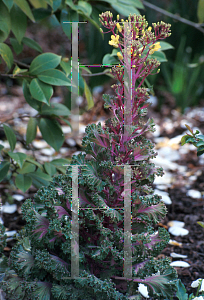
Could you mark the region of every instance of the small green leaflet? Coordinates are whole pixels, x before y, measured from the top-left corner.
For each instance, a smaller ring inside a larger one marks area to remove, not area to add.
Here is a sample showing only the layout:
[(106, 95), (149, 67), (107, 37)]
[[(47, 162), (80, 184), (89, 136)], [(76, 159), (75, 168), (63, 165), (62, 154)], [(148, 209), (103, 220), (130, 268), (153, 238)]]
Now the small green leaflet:
[(51, 53), (45, 53), (38, 55), (31, 63), (29, 71), (31, 75), (38, 75), (44, 71), (56, 68), (59, 64), (61, 60), (61, 56)]
[(71, 86), (71, 80), (67, 78), (65, 74), (62, 72), (58, 70), (54, 69), (50, 69), (50, 70), (45, 71), (39, 74), (38, 76), (39, 80), (40, 80), (45, 83), (52, 85), (61, 86)]
[(11, 127), (7, 126), (8, 125), (3, 124), (4, 131), (7, 139), (9, 143), (11, 150), (12, 152), (15, 148), (16, 142), (16, 137), (13, 130), (12, 131)]

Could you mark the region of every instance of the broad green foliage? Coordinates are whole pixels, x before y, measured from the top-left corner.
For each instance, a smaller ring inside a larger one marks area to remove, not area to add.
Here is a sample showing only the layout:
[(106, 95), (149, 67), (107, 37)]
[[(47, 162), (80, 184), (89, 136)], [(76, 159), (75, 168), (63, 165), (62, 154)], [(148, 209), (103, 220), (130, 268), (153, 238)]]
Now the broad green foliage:
[[(149, 95), (147, 88), (141, 87), (142, 81), (138, 82), (138, 77), (143, 80), (155, 70), (160, 64), (157, 60), (147, 56), (159, 50), (159, 40), (170, 36), (170, 25), (163, 22), (153, 24), (153, 32), (149, 28), (144, 16), (131, 15), (121, 26), (120, 36), (117, 31), (118, 21), (112, 21), (113, 15), (108, 11), (100, 15), (100, 23), (113, 33), (109, 42), (120, 49), (120, 65), (112, 67), (112, 73), (118, 83), (112, 86), (116, 93), (116, 96), (104, 95), (105, 106), (112, 109), (113, 117), (105, 121), (105, 125), (91, 124), (86, 127), (86, 134), (81, 143), (85, 153), (73, 156), (65, 175), (56, 175), (47, 186), (50, 177), (63, 165), (64, 160), (54, 160), (44, 165), (47, 176), (47, 182), (42, 170), (42, 166), (37, 165), (36, 173), (31, 168), (32, 160), (21, 156), (14, 157), (21, 170), (15, 181), (24, 191), (30, 183), (25, 174), (26, 169), (35, 186), (43, 185), (36, 194), (33, 200), (27, 198), (22, 207), (22, 213), (27, 225), (19, 232), (16, 245), (12, 249), (9, 260), (3, 255), (0, 265), (0, 275), (2, 279), (0, 286), (6, 293), (9, 298), (17, 300), (107, 300), (120, 300), (141, 299), (138, 289), (140, 283), (145, 285), (150, 296), (159, 300), (170, 299), (176, 290), (176, 270), (170, 266), (170, 258), (156, 259), (168, 242), (170, 236), (165, 229), (160, 227), (156, 231), (154, 226), (165, 217), (167, 210), (159, 195), (153, 195), (152, 185), (155, 177), (163, 174), (162, 169), (155, 167), (151, 160), (156, 155), (153, 144), (146, 137), (146, 132), (154, 131), (154, 122), (146, 119)], [(42, 116), (38, 125), (45, 140), (57, 150), (61, 145), (60, 125)], [(123, 273), (125, 264), (130, 257), (126, 258), (125, 240), (130, 234), (131, 240), (130, 244), (132, 269), (130, 275)], [(125, 134), (125, 107), (128, 100), (132, 100), (131, 105), (130, 124)], [(125, 232), (125, 210), (127, 210), (127, 197), (130, 202), (130, 215), (131, 229)], [(70, 278), (73, 272), (72, 265), (79, 250), (79, 277)], [(78, 166), (77, 190), (78, 208), (75, 211), (73, 184), (75, 185), (76, 166)], [(131, 34), (127, 37), (128, 42), (135, 42), (124, 46), (122, 37), (127, 23)], [(131, 167), (129, 182), (130, 191), (124, 178), (126, 165)], [(73, 217), (77, 218), (79, 231), (78, 238), (73, 230)], [(132, 81), (125, 82), (125, 71), (132, 76)], [(51, 107), (47, 105), (46, 113), (54, 114)], [(1, 225), (2, 240), (5, 244), (4, 230)], [(127, 88), (127, 99), (124, 94)], [(58, 106), (59, 112), (63, 108)]]
[[(7, 66), (4, 72), (4, 76), (9, 76), (15, 78), (22, 82), (23, 93), (26, 101), (30, 106), (37, 110), (36, 116), (30, 117), (28, 122), (25, 143), (28, 147), (32, 147), (32, 142), (36, 137), (38, 127), (44, 140), (58, 152), (63, 143), (64, 137), (61, 129), (60, 120), (62, 120), (71, 126), (67, 119), (71, 113), (65, 105), (52, 103), (53, 89), (54, 86), (66, 86), (71, 92), (71, 62), (69, 58), (63, 57), (54, 53), (43, 53), (43, 49), (36, 41), (25, 36), (27, 28), (28, 22), (36, 23), (42, 20), (49, 22), (49, 17), (54, 16), (58, 21), (68, 38), (71, 39), (72, 25), (64, 22), (81, 21), (87, 21), (94, 25), (99, 33), (100, 25), (98, 14), (102, 6), (109, 6), (126, 16), (131, 12), (139, 13), (138, 9), (144, 8), (141, 0), (135, 0), (94, 1), (50, 0), (0, 0), (0, 56)], [(24, 191), (33, 184), (39, 187), (41, 182), (46, 185), (50, 179), (49, 175), (54, 175), (54, 172), (65, 172), (65, 167), (59, 164), (57, 169), (50, 161), (50, 165), (44, 164), (39, 167), (38, 163), (33, 157), (24, 155), (16, 154), (17, 133), (7, 123), (3, 126), (5, 134), (11, 149), (6, 149), (1, 145), (0, 149), (3, 159), (0, 166), (0, 181), (13, 180), (18, 188)], [(89, 109), (93, 107), (93, 99), (92, 94), (87, 84), (82, 75), (82, 68), (79, 68), (79, 95), (85, 94)], [(18, 58), (14, 62), (14, 53), (18, 56), (24, 50), (24, 44), (37, 52), (30, 65), (22, 66)], [(114, 59), (111, 63), (119, 63), (119, 61)], [(40, 167), (41, 172), (40, 177), (37, 173)], [(87, 72), (91, 73), (88, 68), (84, 68)], [(8, 37), (10, 43), (6, 42)], [(67, 164), (68, 160), (62, 162)], [(101, 38), (104, 36), (100, 33)], [(108, 59), (106, 63), (110, 63)]]

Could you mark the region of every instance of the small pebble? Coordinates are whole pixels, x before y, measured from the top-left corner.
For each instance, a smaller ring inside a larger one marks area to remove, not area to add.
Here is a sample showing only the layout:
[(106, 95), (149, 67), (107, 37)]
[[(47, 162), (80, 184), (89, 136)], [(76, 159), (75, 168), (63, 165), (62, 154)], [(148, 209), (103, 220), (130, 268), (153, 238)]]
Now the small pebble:
[(99, 94), (103, 92), (104, 88), (103, 86), (95, 86), (93, 89), (93, 96), (97, 96)]
[(83, 102), (83, 97), (82, 96), (78, 96), (76, 100), (76, 104), (80, 106)]
[(79, 128), (79, 133), (85, 133), (86, 126), (81, 124), (78, 125), (80, 125)]
[(171, 164), (171, 161), (175, 161), (180, 159), (180, 156), (177, 150), (173, 150), (171, 147), (167, 146), (166, 147), (162, 147), (162, 148), (158, 150), (158, 155), (162, 157), (168, 159), (166, 160), (170, 161), (169, 163)]
[(156, 176), (154, 183), (154, 184), (159, 185), (157, 184), (167, 185), (172, 183), (173, 181), (173, 177), (171, 173), (165, 172), (165, 173), (162, 177), (158, 176)]
[(175, 163), (171, 162), (169, 159), (162, 157), (160, 154), (155, 157), (156, 158), (151, 159), (151, 163), (152, 162), (157, 166), (161, 167), (166, 170), (173, 170), (173, 171), (177, 169), (178, 169), (179, 166)]
[(166, 190), (167, 186), (165, 185), (157, 185), (156, 188), (160, 190)]
[(4, 204), (1, 208), (1, 210), (3, 213), (7, 213), (12, 214), (17, 211), (17, 205), (15, 204), (10, 204), (6, 202), (5, 205)]
[(70, 147), (72, 147), (76, 146), (76, 141), (72, 138), (68, 138), (67, 137), (66, 142)]
[(50, 156), (54, 154), (55, 152), (56, 151), (52, 148), (46, 148), (44, 149), (43, 149), (40, 151), (42, 154)]
[(47, 142), (46, 142), (42, 140), (43, 141), (39, 140), (34, 140), (32, 143), (35, 148), (40, 149), (44, 148), (48, 146)]
[(172, 235), (177, 236), (184, 236), (188, 234), (189, 232), (188, 230), (180, 227), (174, 226), (170, 227), (168, 230)]
[(5, 234), (6, 235), (9, 237), (11, 237), (18, 232), (15, 230), (11, 230), (13, 231), (6, 231)]
[(167, 192), (156, 189), (155, 188), (154, 194), (158, 194), (158, 195), (162, 196), (161, 202), (162, 200), (165, 204), (169, 205), (173, 203), (172, 202), (170, 198), (168, 193)]
[(153, 132), (153, 136), (155, 137), (159, 137), (161, 133), (160, 126), (159, 127), (156, 123), (155, 125), (155, 132)]
[(178, 241), (172, 240), (170, 239), (168, 243), (170, 245), (182, 247), (182, 243), (176, 242)]
[(174, 252), (169, 254), (171, 255), (170, 256), (174, 258), (187, 258), (187, 255), (178, 254)]
[(166, 224), (170, 227), (176, 226), (182, 228), (185, 226), (185, 223), (180, 221), (174, 220), (171, 221), (167, 223), (169, 224)]
[(194, 198), (197, 199), (195, 198), (199, 199), (202, 198), (201, 192), (197, 191), (198, 190), (190, 189), (192, 190), (188, 190), (186, 195), (192, 197), (190, 198)]
[(175, 261), (171, 263), (170, 262), (170, 266), (177, 267), (190, 267), (190, 264), (186, 263), (188, 262), (179, 261)]
[(19, 194), (15, 194), (11, 196), (14, 197), (12, 198), (18, 201), (22, 201), (24, 198), (24, 196)]
[(62, 147), (62, 149), (61, 147), (59, 151), (61, 154), (65, 154), (69, 155), (70, 149), (66, 147)]
[(71, 132), (71, 128), (68, 126), (61, 126), (61, 128), (64, 134), (70, 133)]

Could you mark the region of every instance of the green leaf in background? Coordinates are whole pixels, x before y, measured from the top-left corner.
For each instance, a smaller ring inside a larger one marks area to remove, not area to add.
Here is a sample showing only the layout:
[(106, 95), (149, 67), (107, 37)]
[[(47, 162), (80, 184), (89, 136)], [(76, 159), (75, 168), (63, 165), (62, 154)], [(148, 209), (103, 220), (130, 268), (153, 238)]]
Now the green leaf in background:
[(4, 147), (4, 146), (0, 144), (0, 152)]
[(47, 4), (45, 0), (29, 0), (29, 1), (32, 5), (34, 8), (45, 8), (46, 9), (47, 8)]
[(11, 0), (3, 0), (4, 3), (7, 7), (9, 11), (10, 11), (13, 5), (13, 2), (15, 1)]
[(91, 70), (87, 67), (82, 65), (78, 67), (82, 68), (80, 70), (80, 71), (85, 70), (88, 74), (92, 74)]
[(26, 101), (31, 107), (38, 111), (40, 111), (41, 110), (42, 102), (40, 102), (34, 99), (31, 95), (28, 81), (24, 79), (23, 82), (23, 86), (22, 84), (23, 89), (23, 93)]
[(41, 53), (43, 52), (41, 46), (35, 41), (27, 37), (23, 37), (22, 42), (22, 43), (26, 45), (32, 49), (33, 49)]
[(115, 57), (110, 54), (106, 54), (103, 58), (102, 63), (104, 65), (110, 65), (110, 66), (114, 65), (119, 64), (119, 60), (115, 58)]
[(70, 22), (79, 21), (79, 17), (76, 11), (75, 11), (71, 9), (70, 8), (68, 12), (66, 9), (63, 9), (61, 12), (60, 18), (60, 22), (63, 30), (64, 32), (71, 41), (71, 37), (72, 27), (71, 23), (63, 23), (66, 22)]
[(65, 122), (69, 127), (70, 125), (71, 131), (73, 131), (73, 129), (70, 122), (66, 119), (65, 119), (60, 116), (58, 117)]
[(60, 103), (51, 103), (50, 106), (45, 105), (42, 107), (41, 114), (44, 115), (50, 115), (63, 116), (67, 116), (71, 114), (70, 110), (64, 105)]
[(5, 41), (9, 34), (11, 26), (11, 22), (10, 15), (8, 9), (4, 4), (3, 2), (0, 2), (0, 42), (1, 42)]
[(144, 6), (140, 0), (118, 0), (119, 3), (122, 3), (127, 5), (131, 5), (140, 9), (144, 9)]
[(43, 139), (52, 147), (57, 151), (59, 151), (60, 148), (63, 144), (64, 140), (64, 136), (61, 128), (59, 124), (56, 120), (52, 120), (43, 118), (41, 118), (39, 124), (39, 128), (41, 132)]
[(52, 175), (56, 174), (57, 170), (56, 172), (56, 167), (52, 164), (48, 162), (45, 162), (44, 165), (45, 170), (50, 176), (54, 176)]
[(204, 222), (200, 221), (196, 223), (198, 224), (204, 228)]
[(21, 53), (23, 49), (23, 45), (18, 42), (17, 39), (13, 38), (10, 38), (10, 42), (13, 48), (17, 55)]
[(70, 61), (68, 62), (62, 61), (61, 60), (60, 65), (65, 72), (66, 76), (68, 76), (71, 72), (71, 62)]
[(162, 51), (165, 50), (174, 49), (174, 47), (170, 44), (166, 42), (160, 41), (160, 46), (161, 46), (160, 50)]
[(204, 140), (204, 135), (200, 134), (201, 135), (195, 136), (198, 138)]
[(40, 8), (38, 9), (34, 9), (33, 12), (34, 17), (36, 21), (37, 22), (38, 22), (46, 18), (51, 16), (52, 14), (52, 10), (50, 9)]
[(5, 178), (9, 170), (10, 164), (8, 161), (2, 161), (0, 164), (0, 182)]
[(204, 21), (204, 0), (199, 0), (197, 7), (197, 15), (199, 23), (203, 23)]
[(90, 3), (83, 1), (78, 1), (78, 5), (77, 5), (79, 9), (81, 9), (86, 15), (90, 16), (92, 12), (92, 7)]
[(43, 172), (39, 169), (35, 172), (29, 173), (29, 175), (32, 179), (32, 181), (33, 185), (37, 188), (40, 188), (42, 186), (46, 186), (50, 183), (48, 182), (51, 181), (52, 177), (49, 175)]
[(89, 22), (95, 26), (98, 30), (100, 33), (103, 39), (104, 38), (104, 34), (100, 31), (101, 26), (100, 28), (101, 25), (99, 26), (97, 22), (87, 15), (83, 13), (80, 12), (80, 10), (78, 10), (78, 14), (82, 16), (84, 20)]
[(92, 108), (94, 106), (94, 102), (93, 99), (92, 94), (85, 80), (83, 78), (84, 82), (84, 91), (85, 95), (88, 105), (88, 110)]
[(47, 4), (48, 3), (52, 8), (53, 6), (53, 0), (45, 0)]
[(31, 75), (37, 75), (44, 71), (51, 69), (53, 69), (58, 66), (61, 60), (61, 56), (59, 56), (53, 53), (45, 53), (38, 55), (31, 63), (29, 71)]
[(22, 174), (18, 174), (15, 179), (15, 183), (18, 188), (22, 191), (24, 192), (28, 190), (32, 184), (32, 180), (29, 176)]
[(179, 280), (178, 279), (176, 283), (177, 289), (177, 291), (176, 296), (177, 296), (179, 300), (188, 300), (188, 294), (186, 292), (185, 286), (183, 284), (180, 279)]
[(14, 1), (25, 14), (29, 17), (31, 21), (35, 22), (35, 20), (29, 5), (27, 1), (25, 0), (14, 0)]
[(68, 167), (64, 165), (66, 165), (70, 164), (70, 161), (72, 160), (68, 159), (61, 158), (59, 159), (55, 159), (50, 162), (55, 166), (57, 167), (55, 168), (63, 166)]
[(204, 141), (200, 141), (196, 143), (196, 147), (204, 146)]
[(27, 27), (27, 18), (25, 14), (22, 11), (17, 5), (13, 5), (13, 6), (10, 13), (11, 17), (11, 29), (18, 42), (21, 43), (23, 37), (24, 37)]
[(72, 0), (65, 0), (65, 3), (73, 9), (75, 9), (75, 5)]
[(36, 137), (37, 129), (37, 119), (35, 118), (30, 117), (27, 127), (26, 136), (26, 145), (30, 144), (35, 138)]
[(68, 79), (64, 73), (58, 70), (54, 69), (50, 69), (50, 70), (45, 71), (38, 75), (38, 78), (43, 82), (51, 85), (62, 86), (71, 86), (71, 82), (70, 79)]
[(3, 59), (7, 65), (9, 70), (11, 69), (13, 62), (13, 54), (11, 50), (8, 45), (4, 44), (5, 43), (0, 43), (0, 54)]
[(37, 166), (39, 169), (43, 170), (43, 166), (39, 163), (32, 158), (34, 157), (28, 156), (27, 155), (26, 161), (27, 161)]
[(24, 153), (18, 152), (14, 153), (9, 151), (8, 154), (12, 159), (16, 161), (16, 163), (20, 166), (18, 167), (22, 168), (24, 162), (27, 157), (28, 156)]
[(62, 0), (54, 0), (53, 3), (53, 10), (54, 12), (60, 7)]
[(189, 137), (189, 135), (184, 135), (181, 139), (181, 143), (182, 147), (186, 142), (187, 144), (187, 140)]
[(32, 172), (34, 172), (36, 168), (37, 167), (33, 164), (25, 161), (23, 164), (22, 168), (20, 170), (20, 168), (16, 170), (17, 173), (22, 174), (26, 174)]
[(55, 166), (57, 170), (58, 170), (62, 173), (64, 174), (66, 173), (67, 165), (71, 163), (71, 160), (67, 159), (60, 158), (62, 159), (56, 159), (50, 162), (51, 164)]
[(166, 56), (164, 52), (160, 51), (155, 51), (153, 54), (148, 56), (148, 58), (152, 58), (156, 59), (160, 62), (167, 62)]
[(34, 79), (33, 78), (30, 84), (30, 92), (33, 98), (41, 102), (43, 102), (49, 105), (49, 101), (51, 97), (53, 94), (53, 90), (52, 86), (43, 82), (42, 82), (37, 78)]
[[(128, 17), (130, 13), (133, 14), (140, 15), (140, 13), (134, 6), (130, 5), (128, 5), (127, 1), (126, 4), (123, 4), (118, 2), (118, 3), (114, 4), (116, 3), (111, 3), (111, 6), (120, 14), (126, 17)], [(106, 1), (109, 2), (110, 4), (110, 1)]]
[(204, 146), (199, 146), (197, 149), (197, 156), (201, 156), (204, 152)]
[(12, 127), (6, 126), (8, 125), (3, 124), (4, 131), (7, 139), (9, 143), (11, 150), (12, 152), (15, 148), (16, 142), (16, 137), (14, 131), (10, 128)]

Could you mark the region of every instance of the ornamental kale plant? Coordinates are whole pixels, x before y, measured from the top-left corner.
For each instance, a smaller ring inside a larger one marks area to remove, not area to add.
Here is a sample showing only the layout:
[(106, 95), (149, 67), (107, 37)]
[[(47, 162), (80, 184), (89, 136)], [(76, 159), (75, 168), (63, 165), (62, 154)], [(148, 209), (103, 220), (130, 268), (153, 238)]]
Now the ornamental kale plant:
[[(148, 89), (143, 86), (145, 78), (152, 73), (159, 65), (158, 60), (150, 58), (152, 54), (160, 48), (159, 40), (170, 36), (170, 25), (163, 22), (152, 25), (153, 29), (149, 27), (144, 17), (136, 15), (130, 15), (126, 21), (122, 20), (113, 21), (111, 12), (105, 12), (100, 15), (101, 24), (112, 33), (110, 44), (117, 48), (120, 64), (112, 68), (112, 73), (117, 80), (117, 84), (113, 85), (116, 96), (104, 95), (105, 107), (109, 107), (114, 115), (102, 127), (101, 123), (88, 125), (82, 142), (84, 153), (74, 155), (65, 175), (59, 175), (53, 178), (49, 185), (40, 189), (35, 196), (33, 200), (29, 199), (22, 205), (22, 211), (26, 224), (19, 234), (17, 244), (13, 247), (9, 260), (3, 255), (1, 261), (1, 281), (0, 286), (5, 292), (8, 299), (33, 299), (48, 300), (73, 299), (90, 300), (107, 299), (111, 300), (142, 299), (137, 288), (145, 285), (149, 295), (158, 299), (171, 298), (176, 288), (176, 271), (171, 267), (169, 258), (156, 259), (169, 241), (169, 234), (164, 228), (160, 228), (156, 232), (155, 225), (166, 215), (166, 208), (159, 196), (153, 194), (152, 184), (156, 175), (162, 176), (163, 172), (161, 168), (157, 168), (149, 160), (156, 156), (153, 143), (146, 138), (146, 132), (155, 130), (153, 120), (146, 120), (148, 101)], [(131, 217), (129, 221), (131, 225), (131, 244), (129, 249), (125, 248), (124, 242), (129, 232), (124, 230), (126, 204), (124, 198), (131, 199)], [(77, 249), (79, 249), (79, 276), (71, 276), (73, 263), (77, 263)], [(74, 198), (73, 181), (77, 185), (78, 195), (78, 212), (74, 204)], [(76, 234), (73, 230), (73, 215), (78, 221), (78, 243)], [(126, 167), (130, 169), (129, 182), (124, 180)], [(129, 263), (131, 274), (125, 277), (125, 266)], [(131, 256), (126, 256), (127, 250), (131, 251)], [(78, 167), (78, 176), (75, 175)]]

